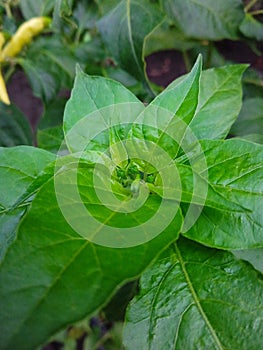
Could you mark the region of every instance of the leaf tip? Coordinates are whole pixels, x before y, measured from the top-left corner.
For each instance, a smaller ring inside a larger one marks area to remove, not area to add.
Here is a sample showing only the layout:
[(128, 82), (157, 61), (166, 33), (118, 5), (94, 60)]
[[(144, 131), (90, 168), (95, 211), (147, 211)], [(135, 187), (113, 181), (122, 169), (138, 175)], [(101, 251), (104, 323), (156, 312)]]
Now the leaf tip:
[(84, 74), (84, 72), (81, 68), (78, 62), (76, 65), (76, 74), (77, 76), (81, 74)]

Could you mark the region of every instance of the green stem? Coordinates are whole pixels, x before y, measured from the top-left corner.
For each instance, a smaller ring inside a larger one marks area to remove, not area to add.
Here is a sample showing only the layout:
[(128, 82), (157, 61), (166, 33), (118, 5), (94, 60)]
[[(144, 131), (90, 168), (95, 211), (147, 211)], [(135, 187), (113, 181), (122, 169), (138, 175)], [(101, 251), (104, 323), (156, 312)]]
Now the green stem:
[(213, 47), (212, 43), (210, 42), (209, 41), (209, 45), (207, 49), (207, 55), (205, 64), (205, 68), (210, 68), (211, 64), (212, 57)]
[(245, 9), (244, 7), (245, 12), (249, 12), (248, 11), (252, 6), (254, 6), (254, 4), (259, 0), (251, 0), (245, 7)]
[(13, 65), (11, 65), (7, 71), (5, 75), (5, 82), (7, 83), (10, 78), (14, 72), (15, 70), (15, 66)]
[(257, 10), (250, 12), (250, 15), (254, 16), (252, 15), (258, 15), (263, 14), (263, 9), (259, 10)]
[(147, 80), (144, 80), (142, 84), (144, 88), (148, 94), (150, 98), (154, 98), (156, 96), (152, 89), (151, 88)]
[(182, 51), (183, 58), (186, 70), (188, 71), (186, 72), (190, 72), (191, 68), (191, 63), (189, 57), (189, 56), (186, 50)]
[(5, 5), (5, 10), (7, 14), (8, 18), (12, 19), (13, 18), (10, 6), (11, 5), (7, 2)]

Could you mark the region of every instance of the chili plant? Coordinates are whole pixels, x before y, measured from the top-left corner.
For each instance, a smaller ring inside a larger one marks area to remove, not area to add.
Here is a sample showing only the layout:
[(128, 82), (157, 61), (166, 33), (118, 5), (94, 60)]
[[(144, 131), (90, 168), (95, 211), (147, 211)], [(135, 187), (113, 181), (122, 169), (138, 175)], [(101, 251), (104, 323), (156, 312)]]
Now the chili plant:
[(78, 66), (72, 93), (64, 112), (64, 140), (57, 155), (47, 151), (27, 146), (0, 149), (1, 169), (1, 263), (0, 274), (1, 333), (1, 349), (33, 349), (48, 340), (52, 334), (104, 307), (118, 289), (128, 281), (140, 278), (139, 292), (127, 308), (123, 342), (127, 349), (258, 349), (262, 347), (263, 313), (262, 296), (263, 290), (262, 269), (251, 252), (262, 253), (263, 239), (262, 194), (263, 160), (263, 145), (236, 138), (225, 139), (237, 117), (242, 103), (241, 77), (247, 65), (231, 65), (203, 71), (200, 56), (190, 73), (176, 80), (146, 106), (121, 84), (110, 79), (86, 75)]

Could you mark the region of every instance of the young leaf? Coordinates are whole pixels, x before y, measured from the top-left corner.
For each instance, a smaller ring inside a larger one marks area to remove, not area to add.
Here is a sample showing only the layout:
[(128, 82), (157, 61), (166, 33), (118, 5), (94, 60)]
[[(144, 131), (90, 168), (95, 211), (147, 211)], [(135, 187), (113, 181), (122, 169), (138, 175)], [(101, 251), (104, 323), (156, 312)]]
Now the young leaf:
[(189, 37), (192, 38), (212, 40), (229, 39), (239, 39), (239, 26), (244, 17), (244, 12), (242, 4), (240, 0), (219, 0), (221, 1), (207, 0), (198, 1), (192, 0), (162, 0), (163, 7), (168, 17), (172, 19), (179, 28), (183, 32)]
[(113, 57), (121, 67), (140, 81), (146, 81), (144, 66), (144, 56), (143, 51), (145, 38), (161, 21), (163, 19), (163, 15), (157, 5), (148, 0), (143, 0), (139, 1), (133, 0), (123, 0), (108, 14), (101, 19), (98, 23), (98, 28), (107, 47)]
[[(0, 187), (0, 221), (1, 225), (0, 234), (0, 259), (2, 258), (8, 246), (14, 239), (17, 226), (29, 203), (25, 203), (24, 201), (18, 201), (23, 194), (27, 191), (34, 182), (43, 169), (51, 162), (55, 159), (55, 156), (48, 152), (36, 148), (24, 146), (19, 146), (12, 148), (0, 148), (0, 176), (1, 180)], [(38, 187), (35, 186), (28, 194), (28, 196), (33, 194)]]
[(263, 330), (263, 313), (262, 298), (263, 288), (262, 277), (249, 265), (236, 259), (232, 254), (203, 247), (185, 240), (181, 240), (166, 251), (154, 265), (146, 270), (141, 279), (139, 295), (132, 301), (126, 315), (126, 325), (124, 329), (124, 344), (126, 349), (185, 349), (189, 350), (200, 349), (260, 349), (262, 344)]
[(199, 55), (194, 66), (189, 74), (182, 80), (173, 82), (160, 94), (151, 102), (152, 105), (167, 109), (175, 115), (181, 119), (187, 124), (190, 123), (194, 115), (197, 106), (198, 100), (200, 79), (202, 67), (202, 59), (201, 55)]
[(196, 114), (190, 125), (191, 129), (198, 139), (220, 139), (226, 137), (232, 125), (236, 119), (240, 111), (242, 104), (242, 88), (241, 81), (242, 75), (247, 66), (248, 65), (228, 65), (228, 66), (210, 69), (202, 72), (200, 84), (200, 92), (198, 105), (196, 110)]
[(130, 132), (131, 138), (145, 139), (163, 148), (172, 158), (176, 158), (180, 144), (180, 143), (184, 138), (187, 127), (194, 116), (198, 102), (199, 84), (202, 66), (202, 58), (199, 56), (192, 70), (184, 79), (178, 80), (171, 84), (147, 106), (143, 112), (139, 116), (135, 122)]
[[(135, 247), (115, 249), (97, 245), (85, 239), (72, 229), (64, 217), (58, 204), (54, 188), (54, 183), (50, 180), (41, 189), (33, 201), (30, 210), (20, 226), (18, 237), (10, 248), (0, 269), (0, 304), (2, 317), (0, 321), (2, 332), (0, 343), (1, 349), (19, 348), (21, 350), (28, 350), (33, 349), (61, 328), (84, 317), (106, 303), (116, 288), (129, 279), (138, 276), (154, 258), (167, 246), (177, 238), (181, 225), (181, 215), (178, 210), (176, 217), (167, 230), (149, 242)], [(84, 168), (79, 168), (79, 191), (86, 204), (95, 196), (88, 190), (91, 185), (88, 165), (83, 164)], [(71, 173), (74, 169), (65, 169), (55, 176), (62, 176), (64, 180), (64, 188), (63, 193), (69, 204), (72, 199), (70, 195), (72, 186)], [(72, 218), (83, 224), (85, 217), (81, 217), (77, 210), (79, 203), (75, 202), (71, 209)], [(154, 197), (147, 209), (155, 212)], [(126, 224), (124, 220), (114, 223), (120, 227)], [(144, 218), (137, 216), (138, 225)], [(90, 226), (82, 225), (89, 233)], [(97, 210), (97, 218), (101, 217), (101, 212)], [(102, 219), (106, 220), (105, 212), (102, 212)], [(114, 215), (109, 218), (114, 222)]]
[[(69, 148), (73, 151), (81, 151), (87, 148), (105, 151), (109, 146), (109, 139), (108, 134), (113, 122), (112, 118), (118, 119), (118, 115), (114, 113), (119, 106), (119, 113), (122, 112), (118, 124), (122, 124), (122, 118), (127, 124), (127, 119), (130, 112), (135, 117), (144, 109), (144, 105), (127, 89), (117, 82), (112, 80), (94, 76), (88, 76), (79, 69), (77, 69), (77, 73), (71, 97), (66, 106), (64, 116), (64, 130)], [(88, 132), (97, 134), (97, 140), (93, 140), (88, 146)]]
[(183, 233), (186, 237), (197, 241), (212, 247), (219, 247), (225, 249), (243, 249), (261, 247), (263, 246), (263, 219), (262, 215), (263, 197), (263, 147), (244, 140), (235, 139), (231, 139), (226, 141), (205, 141), (201, 142), (207, 164), (207, 169), (204, 169), (204, 175), (208, 169), (208, 181), (216, 193), (218, 193), (224, 202), (233, 203), (233, 210), (220, 207), (220, 205), (212, 207), (205, 206), (200, 216), (194, 226), (188, 231)]

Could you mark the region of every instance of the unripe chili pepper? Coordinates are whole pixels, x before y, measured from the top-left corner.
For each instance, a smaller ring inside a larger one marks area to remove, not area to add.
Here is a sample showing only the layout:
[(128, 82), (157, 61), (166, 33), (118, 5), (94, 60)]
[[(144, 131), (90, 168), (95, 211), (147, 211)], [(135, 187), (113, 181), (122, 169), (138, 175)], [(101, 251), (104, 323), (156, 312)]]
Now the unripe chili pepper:
[(9, 105), (10, 103), (9, 97), (7, 91), (4, 79), (3, 78), (1, 70), (0, 71), (0, 101), (2, 101), (4, 103)]
[(1, 52), (0, 62), (5, 60), (11, 57), (15, 57), (23, 48), (23, 47), (31, 42), (33, 37), (39, 34), (44, 28), (50, 24), (51, 19), (47, 17), (35, 17), (23, 23), (18, 29), (3, 49), (2, 54)]

